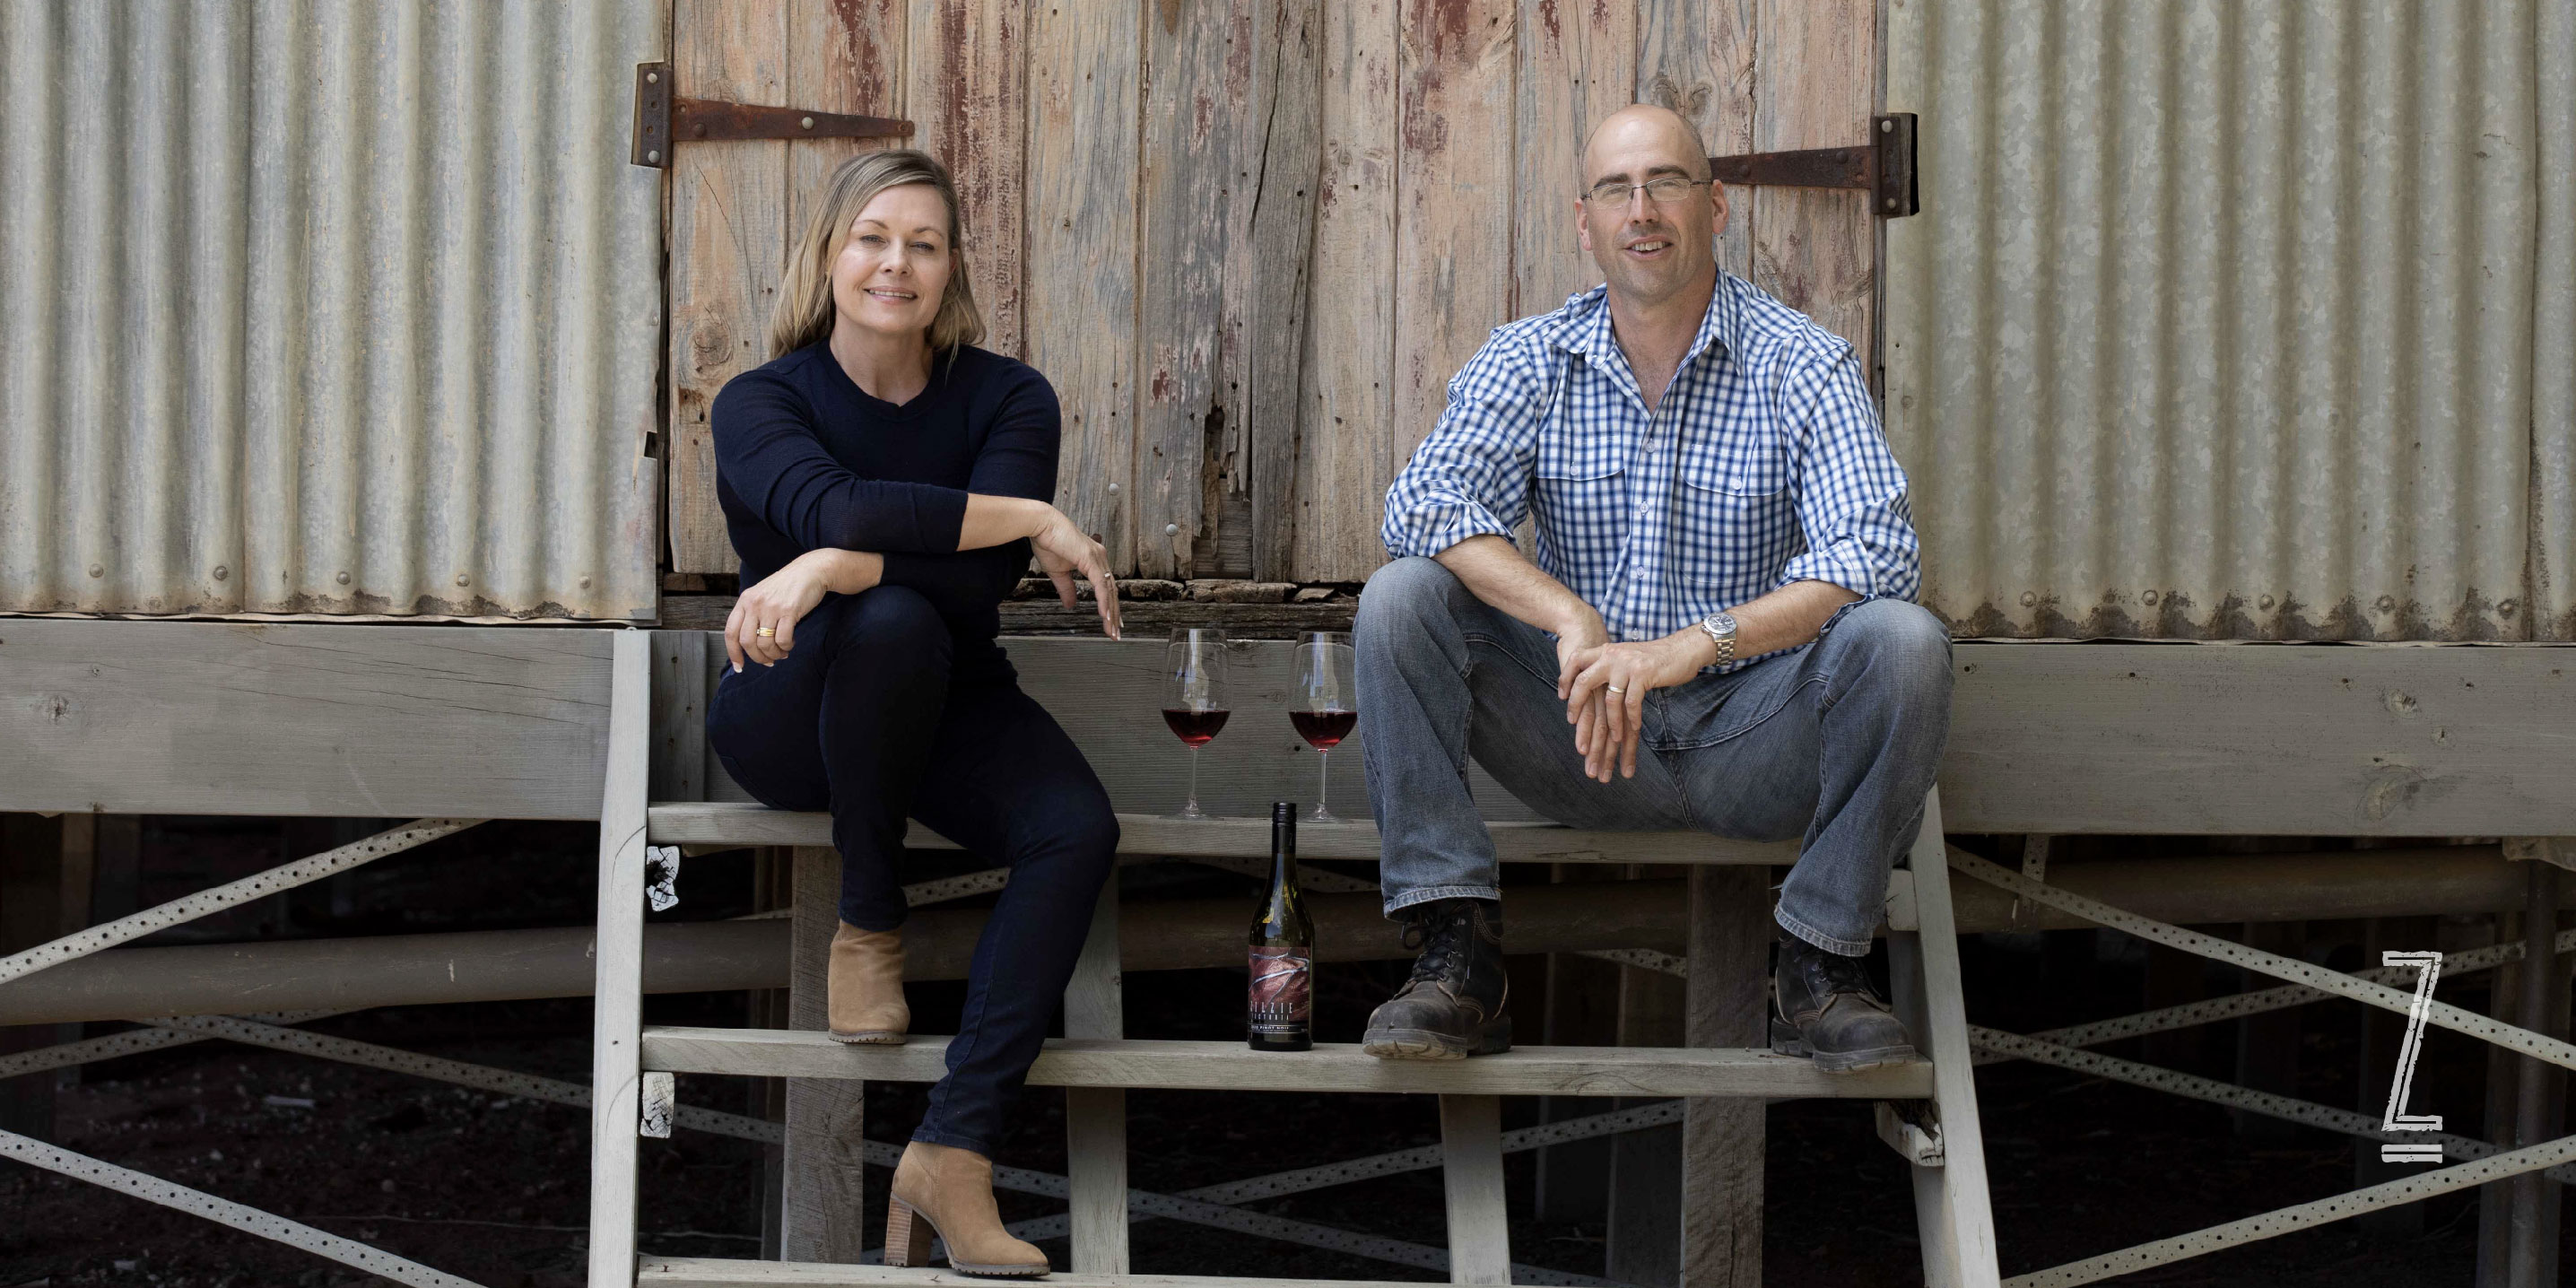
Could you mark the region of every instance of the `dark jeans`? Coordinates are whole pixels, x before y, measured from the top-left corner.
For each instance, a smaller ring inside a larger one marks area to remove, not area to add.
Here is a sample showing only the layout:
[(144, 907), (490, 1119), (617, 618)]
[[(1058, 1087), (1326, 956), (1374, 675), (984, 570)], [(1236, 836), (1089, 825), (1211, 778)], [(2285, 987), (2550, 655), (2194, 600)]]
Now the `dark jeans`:
[(1081, 753), (1048, 713), (1007, 676), (952, 679), (953, 640), (945, 621), (920, 594), (900, 587), (879, 587), (855, 596), (828, 595), (797, 627), (795, 649), (783, 662), (724, 673), (708, 715), (710, 737), (728, 773), (754, 797), (779, 810), (830, 810), (843, 867), (840, 919), (865, 930), (892, 930), (907, 918), (898, 870), (907, 815), (1011, 873), (975, 949), (959, 1032), (947, 1050), (947, 1076), (934, 1088), (915, 1140), (969, 1149), (990, 1158), (1002, 1136), (1002, 1115), (1038, 1053), (1086, 936), (1098, 894), (1113, 870), (1119, 831), (1106, 794)]

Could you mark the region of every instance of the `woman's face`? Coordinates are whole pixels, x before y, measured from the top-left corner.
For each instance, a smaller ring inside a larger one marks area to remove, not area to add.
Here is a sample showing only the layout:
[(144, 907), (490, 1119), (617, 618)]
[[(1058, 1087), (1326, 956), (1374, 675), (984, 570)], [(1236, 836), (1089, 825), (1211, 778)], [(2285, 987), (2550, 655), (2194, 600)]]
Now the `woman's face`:
[(833, 269), (832, 286), (839, 323), (875, 332), (923, 337), (939, 309), (954, 261), (948, 234), (948, 209), (937, 189), (925, 184), (909, 184), (884, 190), (868, 202), (855, 220)]

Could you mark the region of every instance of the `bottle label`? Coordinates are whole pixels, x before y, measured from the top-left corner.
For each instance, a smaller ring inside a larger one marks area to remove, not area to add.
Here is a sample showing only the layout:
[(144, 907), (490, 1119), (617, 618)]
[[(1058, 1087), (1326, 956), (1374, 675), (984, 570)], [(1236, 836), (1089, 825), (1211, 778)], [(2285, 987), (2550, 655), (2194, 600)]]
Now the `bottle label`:
[(1283, 1038), (1302, 1038), (1310, 1031), (1313, 961), (1310, 949), (1258, 946), (1250, 948), (1249, 1024), (1252, 1035)]

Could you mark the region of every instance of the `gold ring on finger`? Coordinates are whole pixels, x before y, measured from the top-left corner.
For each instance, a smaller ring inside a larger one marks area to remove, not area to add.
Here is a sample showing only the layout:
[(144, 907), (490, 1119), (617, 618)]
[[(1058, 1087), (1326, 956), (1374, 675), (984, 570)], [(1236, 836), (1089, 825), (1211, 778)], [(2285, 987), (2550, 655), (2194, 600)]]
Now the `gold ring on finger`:
[(1616, 694), (1624, 694), (1627, 690), (1621, 686), (1611, 685), (1606, 686), (1608, 692)]
[(770, 638), (774, 637), (776, 633), (773, 628), (767, 626), (763, 626), (756, 629), (755, 636), (762, 638)]

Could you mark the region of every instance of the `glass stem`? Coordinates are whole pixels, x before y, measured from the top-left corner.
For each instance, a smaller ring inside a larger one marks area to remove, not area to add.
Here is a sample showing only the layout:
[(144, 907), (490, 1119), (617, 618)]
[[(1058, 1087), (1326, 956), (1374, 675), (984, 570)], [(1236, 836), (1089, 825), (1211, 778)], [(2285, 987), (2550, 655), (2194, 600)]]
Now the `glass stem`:
[(1192, 745), (1190, 760), (1190, 781), (1188, 797), (1188, 807), (1194, 811), (1199, 807), (1196, 798), (1196, 784), (1201, 747)]
[(1319, 781), (1317, 810), (1319, 814), (1328, 813), (1326, 802), (1329, 781), (1328, 768), (1329, 749), (1319, 749)]

